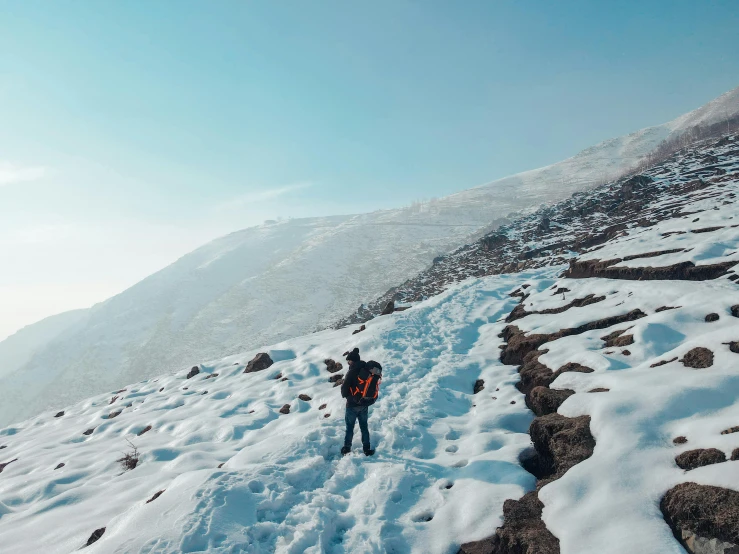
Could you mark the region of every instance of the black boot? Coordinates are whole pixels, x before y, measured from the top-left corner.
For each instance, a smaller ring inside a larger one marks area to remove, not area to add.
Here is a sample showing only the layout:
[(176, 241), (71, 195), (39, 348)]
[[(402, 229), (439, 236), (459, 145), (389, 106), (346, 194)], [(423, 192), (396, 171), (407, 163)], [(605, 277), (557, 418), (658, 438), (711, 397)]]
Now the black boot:
[(342, 456), (349, 454), (351, 452), (351, 448), (347, 446), (343, 446), (345, 447), (342, 447), (341, 452)]
[(374, 449), (368, 448), (364, 448), (364, 453), (366, 456), (370, 456), (374, 455), (375, 451)]

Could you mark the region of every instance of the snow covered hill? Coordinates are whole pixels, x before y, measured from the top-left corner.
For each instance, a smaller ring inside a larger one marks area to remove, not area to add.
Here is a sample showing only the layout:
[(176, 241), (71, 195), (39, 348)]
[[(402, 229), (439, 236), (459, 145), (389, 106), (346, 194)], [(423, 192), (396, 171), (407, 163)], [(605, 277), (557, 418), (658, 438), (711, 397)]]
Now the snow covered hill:
[[(508, 225), (503, 243), (489, 236), (435, 264), (446, 269), (409, 282), (405, 294), (444, 290), (404, 311), (374, 318), (356, 335), (357, 326), (298, 337), (203, 364), (189, 379), (187, 371), (146, 379), (0, 430), (0, 539), (4, 552), (69, 553), (87, 545), (88, 552), (462, 553), (615, 554), (623, 552), (729, 554), (739, 547), (739, 212), (739, 136), (685, 150), (642, 175), (582, 194), (546, 210)], [(382, 396), (369, 415), (376, 456), (339, 456), (343, 432), (343, 406), (335, 383), (346, 370), (330, 373), (325, 359), (341, 360), (341, 353), (353, 346), (384, 365)], [(467, 278), (471, 271), (495, 271), (490, 253), (509, 256), (516, 272)], [(245, 374), (245, 365), (261, 349), (276, 362), (264, 370)], [(125, 471), (118, 462), (130, 440), (141, 453), (136, 468)]]
[(363, 303), (368, 302), (427, 268), (435, 258), (469, 242), (505, 222), (510, 214), (530, 212), (616, 175), (634, 165), (664, 140), (697, 124), (704, 124), (739, 112), (739, 88), (670, 123), (598, 144), (563, 162), (517, 175), (434, 201), (406, 208), (359, 215), (294, 220), (242, 230), (217, 240), (197, 250), (117, 296), (90, 309), (85, 317), (73, 322), (53, 339), (16, 352), (19, 341), (12, 337), (0, 344), (4, 377), (0, 382), (0, 424), (16, 421), (54, 405), (61, 405), (150, 376), (328, 327)]

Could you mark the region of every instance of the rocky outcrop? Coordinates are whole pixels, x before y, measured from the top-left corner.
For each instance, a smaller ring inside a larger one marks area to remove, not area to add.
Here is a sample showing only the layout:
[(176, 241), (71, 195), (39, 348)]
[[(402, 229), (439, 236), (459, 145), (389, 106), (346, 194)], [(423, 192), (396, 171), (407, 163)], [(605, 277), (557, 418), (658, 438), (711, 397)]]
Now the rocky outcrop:
[(273, 361), (267, 353), (258, 353), (247, 365), (243, 373), (247, 374), (255, 372), (262, 371), (268, 368), (273, 365)]
[(161, 490), (159, 491), (158, 491), (150, 498), (146, 501), (147, 504), (152, 502), (154, 501), (165, 492), (165, 490)]
[(660, 508), (676, 539), (692, 554), (739, 554), (739, 492), (732, 490), (689, 482), (680, 484), (669, 490), (660, 502)]
[(280, 408), (279, 412), (282, 414), (289, 414), (290, 412), (290, 404), (285, 404)]
[(590, 431), (590, 416), (582, 416), (570, 418), (554, 413), (535, 418), (528, 430), (534, 446), (534, 451), (529, 451), (523, 456), (521, 461), (524, 468), (539, 479), (553, 480), (560, 477), (573, 466), (588, 458), (592, 455), (595, 445), (595, 441)]
[(590, 294), (581, 299), (576, 299), (565, 305), (557, 308), (553, 308), (537, 311), (528, 312), (524, 309), (524, 305), (520, 304), (506, 317), (505, 321), (509, 323), (527, 316), (537, 314), (557, 314), (562, 313), (574, 307), (582, 307), (603, 301), (607, 297), (603, 296), (595, 296), (594, 294)]
[(703, 347), (696, 347), (687, 352), (681, 361), (686, 367), (697, 369), (707, 368), (713, 365), (714, 356), (712, 351)]
[(312, 400), (312, 398), (306, 394), (300, 394), (298, 397), (300, 400), (308, 402), (308, 401)]
[(96, 542), (102, 537), (105, 532), (106, 528), (102, 527), (103, 528), (96, 529), (91, 535), (88, 539), (87, 542), (85, 546), (89, 546)]
[(559, 541), (546, 527), (541, 518), (543, 505), (539, 499), (537, 491), (531, 491), (518, 500), (509, 499), (504, 502), (503, 509), (504, 524), (496, 530), (496, 534), (489, 538), (461, 545), (458, 554), (560, 554)]
[(189, 372), (187, 374), (186, 379), (189, 379), (195, 376), (200, 373), (200, 370), (198, 366), (193, 366)]
[(613, 259), (609, 260), (574, 260), (570, 262), (570, 266), (562, 276), (570, 278), (599, 278), (629, 280), (678, 280), (699, 281), (715, 279), (727, 273), (730, 268), (738, 263), (735, 261), (697, 266), (692, 261), (686, 261), (663, 267), (611, 267), (623, 261), (622, 259)]
[(719, 314), (715, 313), (710, 313), (705, 316), (705, 322), (714, 322), (719, 320)]
[(137, 433), (137, 436), (141, 436), (146, 433), (152, 429), (152, 427), (150, 424), (143, 429)]
[(532, 410), (537, 416), (542, 416), (557, 412), (560, 405), (570, 396), (574, 394), (574, 391), (569, 389), (552, 389), (542, 386), (537, 386), (530, 391), (525, 397), (525, 402), (528, 408)]
[(482, 391), (485, 387), (484, 386), (484, 380), (480, 379), (477, 379), (475, 383), (473, 389), (473, 394), (477, 394)]
[(2, 473), (5, 468), (10, 464), (16, 461), (18, 461), (18, 457), (14, 459), (9, 461), (10, 462), (0, 463), (0, 473)]
[(712, 464), (721, 463), (726, 461), (726, 455), (721, 451), (715, 448), (698, 449), (687, 451), (677, 456), (675, 459), (676, 464), (682, 469), (687, 471)]
[(324, 362), (326, 365), (326, 370), (330, 373), (335, 373), (341, 370), (343, 367), (341, 363), (337, 362), (332, 359), (325, 359)]

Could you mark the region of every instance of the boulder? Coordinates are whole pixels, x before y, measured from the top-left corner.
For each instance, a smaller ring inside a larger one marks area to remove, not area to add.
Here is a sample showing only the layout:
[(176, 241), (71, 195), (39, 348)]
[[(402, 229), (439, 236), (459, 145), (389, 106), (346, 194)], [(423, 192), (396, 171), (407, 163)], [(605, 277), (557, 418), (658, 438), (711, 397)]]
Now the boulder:
[(187, 374), (186, 379), (189, 379), (195, 376), (200, 373), (200, 371), (199, 367), (195, 366), (193, 366), (189, 372)]
[(477, 394), (478, 393), (484, 389), (484, 380), (480, 379), (477, 379), (474, 385), (473, 390), (473, 394)]
[(570, 396), (576, 393), (572, 390), (568, 389), (552, 389), (545, 387), (537, 386), (528, 393), (525, 398), (526, 405), (538, 416), (542, 416), (556, 412), (561, 404)]
[(102, 527), (103, 528), (96, 529), (91, 535), (87, 541), (86, 545), (84, 546), (89, 546), (96, 542), (102, 537), (105, 532), (106, 528)]
[(661, 510), (676, 539), (692, 554), (734, 554), (739, 551), (739, 492), (728, 489), (689, 482), (679, 484), (668, 491), (660, 502)]
[(582, 416), (570, 418), (555, 413), (535, 418), (530, 426), (529, 433), (536, 453), (528, 452), (522, 456), (521, 461), (524, 468), (539, 479), (552, 478), (559, 478), (569, 469), (592, 455), (595, 445), (595, 441), (589, 429), (590, 421), (590, 416)]
[(285, 414), (289, 414), (290, 412), (290, 404), (285, 404), (279, 411), (280, 413)]
[(687, 352), (681, 361), (686, 367), (695, 368), (695, 369), (706, 368), (712, 366), (714, 356), (711, 350), (703, 347), (696, 347)]
[(725, 453), (715, 448), (708, 449), (696, 449), (684, 452), (677, 456), (675, 459), (677, 466), (687, 471), (709, 465), (725, 462), (726, 458)]
[(308, 402), (309, 401), (313, 399), (309, 396), (305, 394), (301, 394), (297, 397), (301, 400)]
[(246, 366), (244, 373), (250, 373), (255, 372), (262, 371), (270, 367), (274, 362), (267, 353), (258, 353)]
[(325, 359), (324, 362), (326, 364), (326, 368), (329, 373), (335, 373), (341, 370), (343, 367), (341, 363), (337, 362), (332, 359)]
[(166, 490), (161, 490), (157, 492), (154, 495), (146, 501), (147, 504), (152, 502), (158, 498)]
[(714, 322), (719, 320), (719, 314), (715, 313), (710, 313), (705, 316), (705, 322)]

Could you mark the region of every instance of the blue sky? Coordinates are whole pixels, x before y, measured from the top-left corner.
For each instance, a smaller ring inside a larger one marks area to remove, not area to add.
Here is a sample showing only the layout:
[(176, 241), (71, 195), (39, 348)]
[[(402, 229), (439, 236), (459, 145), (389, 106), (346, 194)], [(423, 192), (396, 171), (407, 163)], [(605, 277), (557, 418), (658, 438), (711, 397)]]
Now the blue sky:
[(672, 119), (739, 85), (739, 3), (728, 1), (557, 2), (431, 1), (216, 1), (36, 2), (0, 1), (0, 260), (0, 337), (44, 315), (105, 299), (213, 237), (273, 218), (364, 212), (444, 195), (559, 160), (601, 140)]

